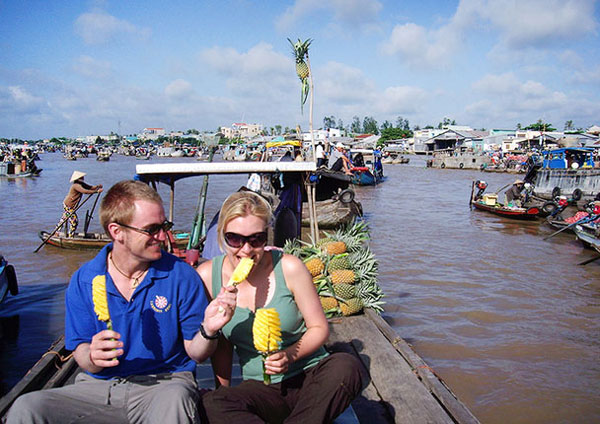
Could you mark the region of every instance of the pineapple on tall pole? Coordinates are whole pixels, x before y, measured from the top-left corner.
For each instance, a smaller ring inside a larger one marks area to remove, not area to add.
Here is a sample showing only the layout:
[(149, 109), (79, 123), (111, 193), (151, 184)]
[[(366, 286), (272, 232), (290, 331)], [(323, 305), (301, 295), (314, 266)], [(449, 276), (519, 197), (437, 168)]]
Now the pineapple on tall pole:
[[(316, 152), (314, 139), (313, 122), (313, 102), (314, 98), (313, 93), (314, 89), (312, 75), (308, 53), (309, 46), (312, 42), (312, 39), (303, 40), (299, 39), (295, 43), (288, 38), (289, 43), (291, 44), (293, 53), (295, 58), (297, 75), (302, 83), (301, 96), (301, 110), (303, 114), (303, 107), (310, 93), (309, 129), (311, 138), (311, 144), (313, 155), (313, 160), (316, 164)], [(318, 227), (316, 215), (315, 194), (315, 188), (313, 182), (307, 182), (307, 196), (311, 226), (311, 233), (312, 239), (318, 241)]]

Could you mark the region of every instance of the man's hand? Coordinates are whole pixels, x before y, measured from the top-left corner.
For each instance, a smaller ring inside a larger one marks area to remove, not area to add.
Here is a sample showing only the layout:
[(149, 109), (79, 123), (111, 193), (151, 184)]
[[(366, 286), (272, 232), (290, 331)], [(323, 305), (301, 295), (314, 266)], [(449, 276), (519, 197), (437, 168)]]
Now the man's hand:
[(120, 340), (120, 334), (114, 331), (108, 330), (104, 330), (93, 336), (90, 346), (89, 358), (93, 366), (102, 368), (118, 366), (119, 364), (117, 357), (121, 356), (124, 352), (122, 348), (123, 344)]

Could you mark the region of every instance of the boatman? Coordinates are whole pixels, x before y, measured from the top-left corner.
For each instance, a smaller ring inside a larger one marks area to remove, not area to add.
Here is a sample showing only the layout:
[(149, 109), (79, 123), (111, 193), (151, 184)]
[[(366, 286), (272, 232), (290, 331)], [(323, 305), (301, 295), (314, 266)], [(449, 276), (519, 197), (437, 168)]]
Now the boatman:
[(18, 398), (8, 413), (7, 423), (174, 423), (198, 423), (200, 419), (197, 404), (199, 397), (194, 373), (197, 362), (202, 362), (215, 351), (221, 328), (231, 319), (236, 303), (236, 289), (232, 286), (222, 289), (214, 300), (208, 303), (200, 277), (192, 267), (160, 248), (172, 223), (166, 220), (162, 201), (158, 193), (144, 183), (136, 181), (123, 181), (114, 185), (106, 194), (101, 204), (100, 217), (102, 226), (112, 240), (96, 257), (75, 272), (66, 291), (65, 345), (84, 372), (78, 374), (73, 385), (28, 393)]
[(78, 224), (78, 218), (76, 211), (83, 194), (90, 194), (102, 192), (103, 188), (102, 184), (93, 186), (88, 185), (84, 180), (86, 173), (78, 171), (74, 171), (70, 180), (71, 186), (68, 193), (63, 202), (63, 214), (58, 225), (64, 222), (66, 236), (70, 238), (74, 237)]
[(524, 187), (524, 182), (521, 180), (516, 180), (513, 184), (510, 189), (505, 192), (506, 196), (506, 201), (507, 205), (511, 207), (515, 206), (517, 207), (521, 207), (521, 200), (522, 196), (521, 193)]
[(328, 165), (329, 168), (334, 171), (343, 171), (347, 175), (352, 175), (350, 169), (352, 166), (352, 164), (347, 156), (346, 157), (345, 151), (347, 150), (345, 145), (340, 142), (338, 142), (335, 146), (330, 155)]

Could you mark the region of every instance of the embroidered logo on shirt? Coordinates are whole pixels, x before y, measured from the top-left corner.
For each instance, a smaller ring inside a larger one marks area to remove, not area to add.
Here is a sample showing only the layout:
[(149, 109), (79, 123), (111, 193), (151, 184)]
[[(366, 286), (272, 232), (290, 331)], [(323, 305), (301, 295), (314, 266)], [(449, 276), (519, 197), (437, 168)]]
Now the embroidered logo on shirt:
[(166, 312), (170, 309), (172, 305), (170, 304), (165, 296), (162, 296), (156, 295), (154, 299), (150, 301), (151, 308), (156, 312), (160, 313), (165, 312)]

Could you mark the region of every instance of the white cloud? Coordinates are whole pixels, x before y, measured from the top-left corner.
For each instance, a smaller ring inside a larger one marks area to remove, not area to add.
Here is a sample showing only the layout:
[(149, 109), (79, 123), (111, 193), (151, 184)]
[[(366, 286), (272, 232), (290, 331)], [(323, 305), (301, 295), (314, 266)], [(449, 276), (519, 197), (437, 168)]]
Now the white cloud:
[(193, 87), (191, 83), (183, 79), (176, 79), (166, 86), (164, 91), (167, 98), (172, 99), (180, 100), (190, 96), (194, 91)]
[(288, 31), (292, 28), (298, 27), (303, 19), (316, 12), (324, 10), (332, 13), (334, 22), (340, 24), (345, 24), (359, 27), (370, 24), (376, 21), (379, 12), (382, 8), (382, 4), (377, 0), (296, 0), (294, 4), (286, 9), (284, 13), (276, 19), (276, 26), (279, 31)]
[(23, 114), (34, 114), (47, 107), (47, 104), (43, 97), (37, 96), (31, 93), (26, 89), (20, 86), (10, 86), (6, 87), (0, 87), (0, 109), (12, 114), (16, 112)]
[(500, 30), (502, 39), (509, 47), (517, 49), (532, 46), (547, 46), (557, 41), (577, 39), (587, 34), (595, 33), (597, 26), (594, 16), (595, 0), (472, 0), (476, 3), (480, 3), (482, 7), (477, 8), (481, 17)]
[(91, 57), (86, 55), (82, 55), (77, 59), (73, 65), (73, 70), (79, 74), (89, 78), (96, 79), (103, 79), (111, 75), (111, 63), (107, 61), (103, 61), (97, 60)]
[(85, 43), (91, 45), (104, 43), (117, 36), (127, 34), (144, 40), (150, 36), (151, 30), (146, 27), (139, 27), (129, 22), (117, 18), (101, 10), (84, 13), (77, 18), (74, 24), (75, 33), (81, 36)]

